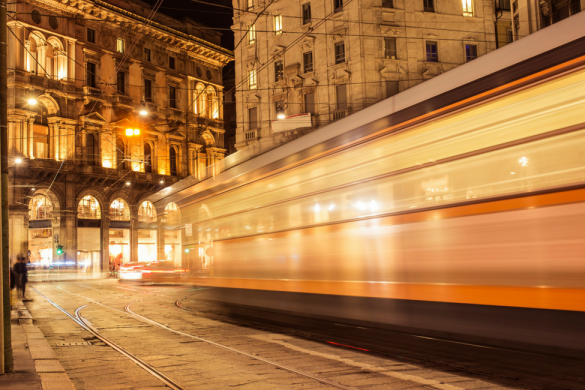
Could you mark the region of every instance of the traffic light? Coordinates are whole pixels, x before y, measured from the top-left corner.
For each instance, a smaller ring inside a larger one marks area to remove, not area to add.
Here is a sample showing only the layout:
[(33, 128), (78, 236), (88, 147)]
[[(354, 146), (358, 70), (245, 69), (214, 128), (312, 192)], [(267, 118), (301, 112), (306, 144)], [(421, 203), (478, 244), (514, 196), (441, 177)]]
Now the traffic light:
[(58, 245), (56, 251), (57, 255), (62, 255), (64, 252), (63, 245)]

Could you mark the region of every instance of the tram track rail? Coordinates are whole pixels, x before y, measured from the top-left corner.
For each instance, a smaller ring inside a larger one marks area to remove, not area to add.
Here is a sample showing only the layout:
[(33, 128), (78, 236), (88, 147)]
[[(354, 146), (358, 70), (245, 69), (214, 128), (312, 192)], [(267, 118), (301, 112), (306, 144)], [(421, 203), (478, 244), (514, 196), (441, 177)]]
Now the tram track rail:
[(79, 325), (85, 330), (104, 343), (124, 356), (132, 361), (140, 367), (163, 383), (172, 390), (186, 390), (186, 388), (151, 366), (150, 365), (101, 334), (99, 332), (88, 320), (81, 315), (81, 310), (88, 306), (88, 304), (78, 307), (75, 312), (75, 316), (73, 315), (33, 287), (32, 288), (36, 293), (62, 312)]
[[(136, 320), (188, 338), (208, 343), (277, 367), (295, 374), (303, 376), (333, 387), (344, 389), (354, 389), (354, 388), (321, 378), (312, 374), (291, 368), (258, 356), (205, 339), (195, 335), (183, 332), (139, 314), (130, 309), (132, 305), (139, 302), (148, 303), (148, 300), (135, 300), (125, 306), (124, 310), (117, 309), (71, 291), (55, 286), (61, 290), (87, 300), (93, 303), (129, 316)], [(470, 374), (478, 378), (505, 380), (511, 386), (528, 386), (532, 388), (540, 388), (542, 384), (535, 383), (526, 377), (522, 378), (513, 376), (504, 375), (500, 373), (488, 372), (439, 361), (435, 359), (427, 359), (410, 356), (408, 352), (400, 354), (368, 347), (368, 353), (382, 357), (387, 357), (414, 364), (425, 364), (429, 369), (438, 368), (450, 372), (454, 371)], [(273, 333), (287, 334), (294, 337), (316, 342), (323, 344), (328, 343), (326, 338), (301, 331), (289, 330), (279, 325), (260, 323), (247, 319), (235, 319), (190, 308), (185, 308), (181, 302), (194, 297), (190, 295), (179, 297), (157, 292), (148, 292), (137, 289), (128, 289), (142, 294), (146, 293), (161, 297), (172, 298), (175, 302), (175, 307), (203, 318), (214, 320), (233, 325), (242, 326)], [(497, 348), (489, 348), (505, 351), (518, 353), (519, 351)], [(437, 386), (430, 385), (430, 387), (442, 388), (441, 384)], [(119, 295), (111, 291), (106, 291), (116, 296)], [(438, 341), (448, 341), (450, 340), (434, 339)], [(163, 306), (169, 309), (173, 306)], [(548, 388), (563, 388), (553, 386)], [(205, 301), (200, 303), (207, 304)], [(525, 353), (531, 355), (534, 353)]]
[[(120, 310), (73, 292), (57, 287), (61, 290), (90, 301), (95, 304), (123, 313), (136, 320), (165, 330), (179, 335), (207, 343), (253, 359), (259, 361), (266, 363), (278, 368), (316, 381), (329, 386), (344, 390), (358, 390), (355, 387), (349, 386), (314, 375), (305, 371), (299, 370), (270, 360), (262, 357), (258, 356), (203, 338), (177, 330), (154, 320), (136, 313), (130, 309), (130, 306), (139, 301), (133, 302), (125, 306), (125, 311)], [(33, 287), (34, 291), (77, 323), (101, 341), (128, 358), (155, 377), (160, 380), (173, 390), (184, 390), (185, 388), (132, 354), (99, 333), (88, 320), (81, 316), (80, 311), (90, 304), (84, 305), (76, 309), (75, 313), (75, 317)]]

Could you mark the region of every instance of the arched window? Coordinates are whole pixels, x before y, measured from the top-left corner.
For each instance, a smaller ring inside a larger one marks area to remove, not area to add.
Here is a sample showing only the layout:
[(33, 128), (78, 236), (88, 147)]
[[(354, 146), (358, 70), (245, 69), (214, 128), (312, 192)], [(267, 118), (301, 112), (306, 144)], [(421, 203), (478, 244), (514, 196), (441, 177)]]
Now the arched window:
[(126, 221), (130, 221), (130, 209), (127, 203), (121, 198), (117, 198), (111, 203), (110, 208), (110, 220)]
[(170, 172), (171, 176), (177, 176), (177, 169), (178, 165), (177, 160), (177, 151), (175, 147), (171, 146), (169, 150), (170, 166)]
[(214, 88), (210, 86), (209, 86), (207, 90), (207, 98), (208, 112), (207, 117), (215, 119), (219, 118), (219, 106), (216, 92)]
[(152, 149), (149, 143), (145, 141), (144, 146), (144, 171), (147, 173), (152, 173), (153, 169), (153, 162)]
[(116, 164), (118, 169), (125, 169), (125, 145), (124, 141), (120, 138), (118, 137), (116, 141)]
[(165, 219), (167, 223), (172, 223), (181, 221), (180, 220), (180, 212), (178, 207), (175, 203), (171, 202), (165, 208)]
[(99, 165), (99, 159), (100, 155), (96, 140), (95, 135), (91, 133), (86, 133), (86, 155), (88, 165), (93, 166)]
[(53, 208), (52, 203), (49, 198), (45, 195), (35, 195), (31, 200), (29, 204), (29, 214), (30, 220), (47, 219), (52, 219), (52, 212)]
[(88, 195), (83, 197), (80, 202), (78, 206), (78, 219), (101, 219), (101, 210), (98, 200), (92, 196)]
[(139, 222), (146, 222), (150, 223), (152, 222), (156, 222), (156, 212), (154, 206), (151, 202), (147, 201), (144, 201), (140, 206), (138, 212), (138, 218)]
[(54, 73), (54, 50), (52, 45), (48, 44), (46, 45), (45, 58), (45, 68), (47, 76), (48, 77), (53, 79), (55, 78)]
[(195, 102), (194, 105), (195, 109), (195, 113), (201, 116), (206, 116), (206, 94), (204, 93), (205, 89), (203, 85), (199, 84), (196, 86), (194, 98)]

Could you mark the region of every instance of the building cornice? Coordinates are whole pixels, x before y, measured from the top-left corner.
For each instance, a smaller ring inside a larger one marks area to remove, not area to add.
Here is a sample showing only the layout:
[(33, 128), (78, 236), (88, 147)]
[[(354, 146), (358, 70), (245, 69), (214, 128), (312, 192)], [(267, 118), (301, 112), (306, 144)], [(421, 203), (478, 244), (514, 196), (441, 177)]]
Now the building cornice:
[(135, 35), (139, 34), (146, 36), (170, 48), (185, 51), (188, 55), (206, 62), (213, 60), (217, 61), (220, 67), (235, 59), (233, 52), (198, 37), (184, 33), (118, 7), (101, 0), (34, 0), (37, 4), (59, 9), (72, 14), (82, 14), (105, 21), (116, 23), (122, 28)]

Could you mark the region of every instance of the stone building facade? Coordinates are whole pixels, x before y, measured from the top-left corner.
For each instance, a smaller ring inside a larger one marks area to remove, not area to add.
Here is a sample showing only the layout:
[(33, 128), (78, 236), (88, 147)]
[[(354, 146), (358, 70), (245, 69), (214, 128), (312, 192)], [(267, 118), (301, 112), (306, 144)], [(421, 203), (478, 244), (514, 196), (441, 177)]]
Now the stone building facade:
[[(237, 123), (236, 148), (254, 147), (262, 151), (270, 149), (315, 129), (339, 119), (487, 53), (495, 49), (495, 3), (489, 0), (275, 0), (255, 22), (256, 14), (271, 2), (266, 0), (233, 0), (235, 42), (243, 41), (236, 49)], [(278, 114), (285, 119), (277, 120)]]
[[(106, 270), (111, 258), (121, 258), (123, 262), (171, 259), (181, 265), (181, 238), (177, 207), (171, 203), (164, 210), (156, 210), (144, 198), (186, 176), (195, 175), (224, 156), (224, 130), (222, 106), (222, 68), (233, 59), (233, 53), (219, 46), (220, 35), (189, 19), (177, 20), (153, 11), (149, 5), (138, 0), (32, 0), (9, 5), (8, 36), (9, 193), (10, 259), (22, 255), (46, 265), (61, 261), (77, 262), (94, 271)], [(64, 254), (57, 255), (57, 246), (63, 246)]]
[(585, 9), (585, 0), (511, 0), (511, 25), (515, 40), (526, 36), (571, 16)]

